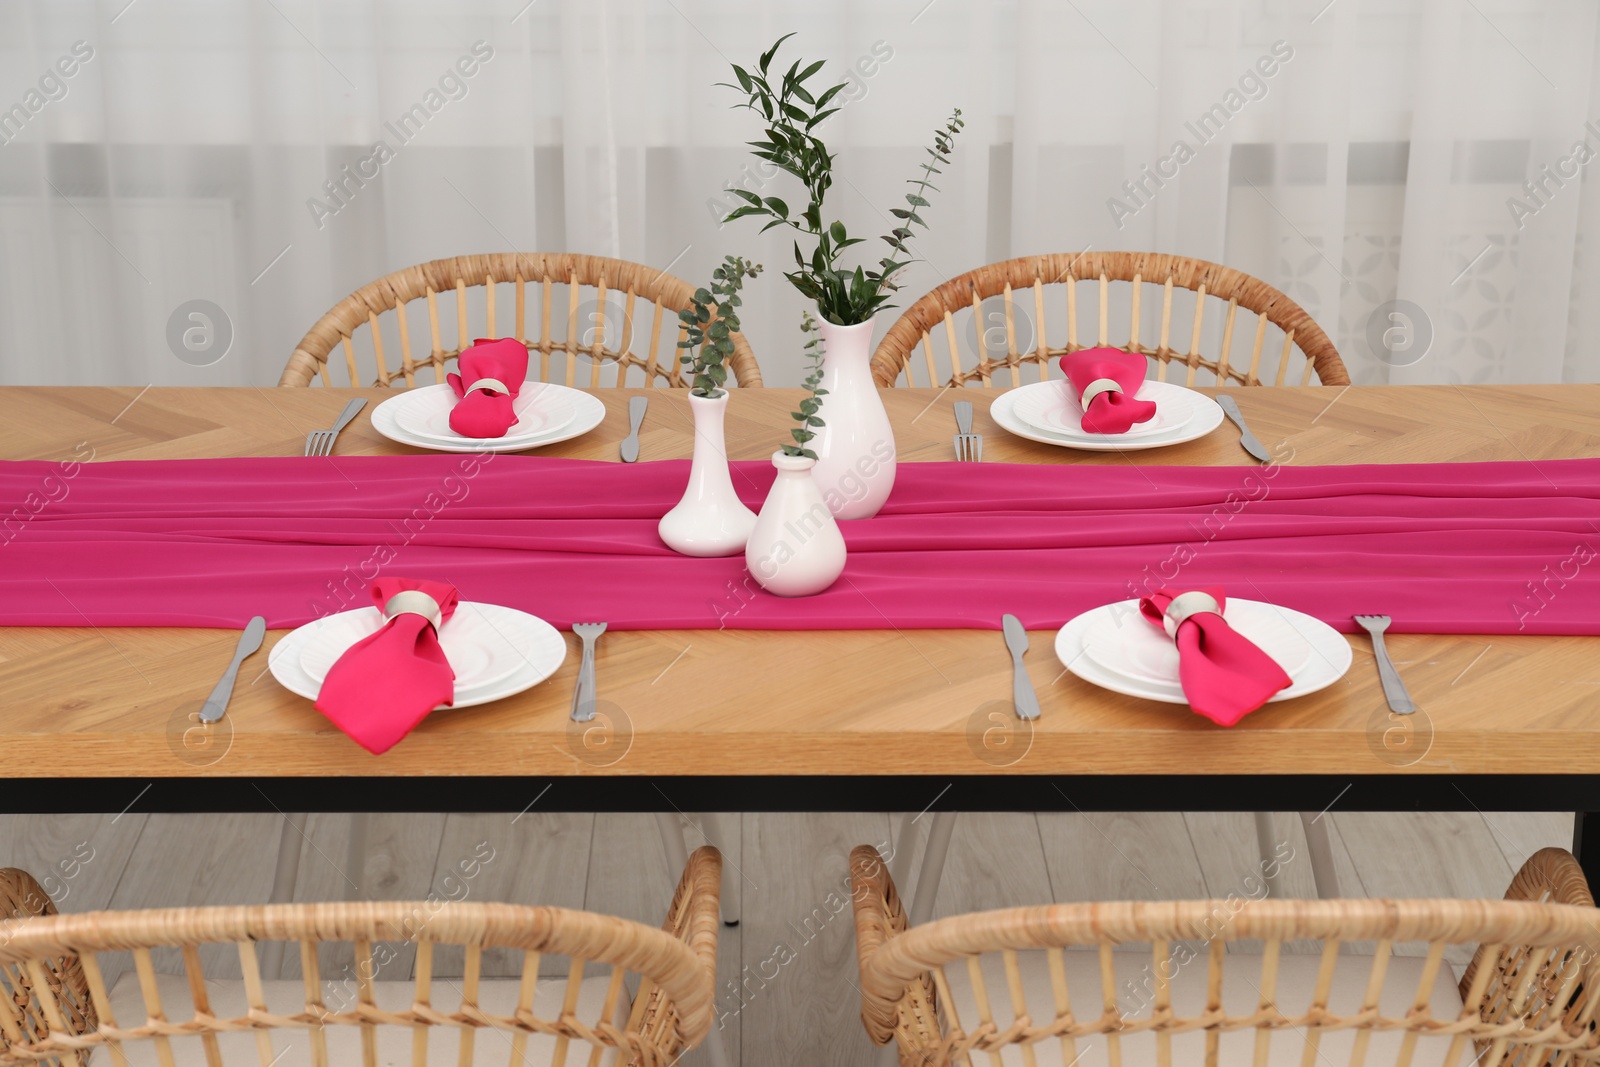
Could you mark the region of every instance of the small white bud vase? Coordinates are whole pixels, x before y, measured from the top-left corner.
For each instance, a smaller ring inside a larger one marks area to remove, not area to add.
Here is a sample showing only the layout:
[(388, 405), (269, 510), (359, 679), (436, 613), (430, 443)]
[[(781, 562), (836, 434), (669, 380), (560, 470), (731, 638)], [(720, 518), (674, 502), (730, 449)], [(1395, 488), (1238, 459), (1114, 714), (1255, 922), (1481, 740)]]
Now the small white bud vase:
[(729, 394), (725, 391), (721, 397), (709, 398), (689, 394), (689, 401), (695, 429), (695, 436), (688, 484), (680, 502), (659, 521), (658, 534), (669, 547), (683, 555), (701, 557), (733, 556), (744, 549), (758, 517), (740, 500), (732, 484), (725, 446), (724, 419)]
[(821, 388), (827, 391), (819, 414), (824, 423), (808, 446), (818, 457), (812, 476), (834, 516), (840, 519), (870, 518), (880, 510), (892, 490), (896, 473), (896, 452), (892, 428), (870, 368), (873, 322), (869, 322), (844, 327), (820, 320), (818, 326), (824, 346)]
[(828, 589), (842, 573), (846, 559), (846, 545), (838, 527), (813, 478), (813, 459), (787, 455), (780, 450), (771, 459), (778, 473), (744, 549), (748, 571), (763, 588), (776, 595), (794, 597), (814, 595)]

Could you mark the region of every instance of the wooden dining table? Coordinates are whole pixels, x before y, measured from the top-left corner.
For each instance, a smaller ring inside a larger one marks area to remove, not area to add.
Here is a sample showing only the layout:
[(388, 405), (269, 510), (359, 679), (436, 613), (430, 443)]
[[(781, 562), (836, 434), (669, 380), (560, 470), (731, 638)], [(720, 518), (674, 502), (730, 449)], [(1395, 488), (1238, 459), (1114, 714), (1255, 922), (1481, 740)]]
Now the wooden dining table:
[[(1421, 710), (1407, 717), (1388, 712), (1367, 636), (1351, 636), (1354, 666), (1331, 688), (1269, 707), (1224, 730), (1180, 707), (1109, 693), (1062, 669), (1049, 631), (1032, 632), (1025, 662), (1043, 712), (1033, 723), (1012, 714), (1011, 658), (996, 630), (875, 629), (842, 631), (660, 630), (607, 632), (598, 646), (599, 715), (589, 724), (570, 720), (578, 655), (530, 691), (484, 706), (437, 712), (385, 755), (370, 756), (266, 672), (267, 653), (286, 631), (269, 631), (262, 652), (246, 661), (225, 718), (207, 727), (196, 714), (234, 651), (236, 632), (195, 628), (0, 628), (0, 804), (10, 811), (506, 811), (1101, 810), (1566, 810), (1578, 813), (1574, 844), (1596, 883), (1600, 860), (1600, 776), (1600, 637), (1391, 634), (1388, 647)], [(1275, 463), (1303, 465), (1600, 458), (1600, 385), (1230, 388)], [(370, 412), (391, 390), (240, 388), (0, 387), (0, 458), (56, 462), (301, 455), (308, 430), (326, 428), (353, 395), (372, 401), (337, 441), (336, 457), (415, 454), (372, 430)], [(972, 400), (985, 463), (1168, 465), (1255, 467), (1230, 423), (1191, 443), (1147, 451), (1086, 453), (1018, 439), (988, 417), (995, 390), (885, 389), (901, 463), (953, 460), (953, 401)], [(608, 414), (595, 430), (537, 454), (618, 462), (630, 396), (651, 397), (640, 437), (641, 462), (688, 457), (694, 437), (684, 391), (599, 389)], [(725, 429), (731, 459), (765, 459), (783, 439), (799, 389), (733, 390)], [(29, 535), (10, 500), (1, 543)], [(1600, 577), (1581, 575), (1569, 594), (1596, 597)]]

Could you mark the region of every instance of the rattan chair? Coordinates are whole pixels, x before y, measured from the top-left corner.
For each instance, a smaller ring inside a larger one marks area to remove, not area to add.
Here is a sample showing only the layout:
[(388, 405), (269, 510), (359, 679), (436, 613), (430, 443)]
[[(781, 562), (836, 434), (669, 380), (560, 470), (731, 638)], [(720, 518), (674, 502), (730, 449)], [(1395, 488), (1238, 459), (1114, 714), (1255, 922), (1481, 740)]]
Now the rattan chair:
[[(0, 1063), (170, 1067), (385, 1065), (622, 1064), (667, 1067), (712, 1033), (721, 856), (709, 846), (696, 851), (685, 868), (662, 929), (590, 912), (492, 903), (391, 902), (212, 907), (59, 915), (33, 877), (17, 869), (0, 870), (0, 904), (19, 917), (0, 923)], [(278, 982), (258, 964), (259, 942), (297, 944), (302, 978)], [(202, 970), (202, 951), (215, 961), (213, 945), (235, 952), (243, 980), (218, 980)], [(354, 964), (337, 973), (320, 968), (318, 947), (342, 942), (353, 948)], [(460, 945), (461, 977), (435, 976), (435, 951), (446, 952)], [(152, 949), (180, 949), (182, 975), (157, 974)], [(133, 968), (108, 988), (109, 953), (131, 952)], [(541, 962), (555, 962), (562, 977), (540, 979)], [(485, 977), (496, 961), (515, 978)], [(414, 978), (398, 948), (414, 948)], [(399, 971), (404, 980), (377, 980), (383, 970)]]
[[(879, 386), (1017, 386), (1023, 384), (1022, 365), (1031, 363), (1042, 381), (1055, 357), (1087, 347), (1109, 345), (1143, 353), (1153, 362), (1154, 377), (1164, 382), (1180, 368), (1184, 386), (1233, 382), (1243, 385), (1286, 384), (1295, 361), (1301, 364), (1293, 378), (1300, 384), (1349, 385), (1350, 378), (1332, 342), (1303, 309), (1277, 289), (1256, 278), (1220, 264), (1180, 256), (1129, 252), (1087, 252), (1078, 254), (1025, 257), (984, 266), (950, 280), (914, 302), (891, 327), (872, 358), (873, 373)], [(956, 813), (939, 811), (931, 822), (928, 849), (913, 910), (918, 921), (928, 918)], [(1326, 898), (1339, 895), (1327, 826), (1317, 813), (1301, 813), (1319, 893)], [(1005, 358), (993, 359), (980, 339), (987, 335), (984, 300), (1003, 297), (1001, 320)], [(1113, 336), (1110, 330), (1113, 283), (1128, 283), (1126, 336)], [(1080, 329), (1079, 282), (1095, 286), (1095, 335), (1086, 342)], [(1240, 308), (1255, 318), (1247, 363), (1233, 359)], [(1222, 314), (1221, 335), (1212, 356), (1202, 354), (1209, 302)], [(1258, 845), (1263, 858), (1270, 857), (1275, 839), (1270, 813), (1256, 813)], [(1160, 315), (1156, 346), (1144, 343), (1145, 309), (1159, 293)], [(921, 815), (906, 814), (897, 859), (900, 874), (909, 872), (911, 824)], [(1274, 368), (1264, 370), (1269, 327), (1283, 335)], [(1174, 315), (1174, 290), (1190, 290), (1194, 305), (1188, 316)], [(1049, 344), (1047, 324), (1065, 321), (1065, 344)], [(1032, 336), (1031, 345), (1019, 339), (1019, 299)], [(1174, 324), (1186, 332), (1186, 349), (1174, 349)], [(983, 349), (964, 354), (961, 338), (970, 327), (973, 346)], [(1196, 382), (1202, 369), (1214, 379), (1211, 383)], [(1047, 304), (1057, 304), (1057, 312), (1047, 315)]]
[[(851, 856), (863, 1023), (874, 1043), (897, 1042), (902, 1065), (987, 1064), (1003, 1067), (1083, 1063), (1085, 1067), (1191, 1064), (1401, 1067), (1537, 1067), (1592, 1063), (1600, 1056), (1600, 1036), (1594, 1028), (1600, 931), (1588, 886), (1570, 853), (1547, 848), (1527, 860), (1505, 900), (1255, 900), (1243, 895), (1212, 901), (1080, 903), (973, 913), (909, 928), (892, 880), (874, 847), (861, 846)], [(1453, 945), (1477, 946), (1458, 982), (1444, 954)], [(1373, 955), (1340, 954), (1342, 942), (1375, 941)], [(1312, 955), (1290, 951), (1308, 939), (1321, 944)], [(1396, 954), (1399, 944), (1410, 943), (1421, 955)]]
[[(391, 386), (401, 379), (410, 388), (418, 371), (431, 368), (434, 381), (443, 381), (445, 366), (477, 337), (501, 337), (505, 286), (511, 286), (514, 315), (509, 336), (523, 341), (537, 358), (530, 362), (530, 375), (550, 382), (553, 359), (564, 372), (564, 384), (576, 386), (629, 385), (630, 368), (641, 368), (631, 385), (654, 386), (659, 378), (672, 387), (686, 387), (676, 345), (683, 336), (676, 312), (690, 307), (694, 286), (663, 271), (635, 263), (595, 256), (560, 253), (493, 253), (436, 260), (401, 270), (370, 283), (344, 299), (312, 326), (290, 357), (280, 380), (280, 386), (309, 386), (319, 377), (322, 384)], [(735, 332), (732, 371), (739, 387), (761, 386), (760, 371), (745, 339)], [(335, 383), (329, 371), (330, 356), (341, 348), (346, 381)], [(538, 333), (530, 337), (526, 329), (529, 300), (535, 303)], [(426, 301), (426, 341), (419, 312), (407, 310), (413, 301)], [(482, 287), (482, 308), (469, 307), (469, 290)], [(449, 323), (440, 319), (454, 319), (455, 345), (446, 348)], [(564, 309), (555, 305), (555, 287), (565, 289)], [(578, 363), (587, 363), (587, 381), (579, 382)], [(385, 348), (386, 329), (395, 347)], [(370, 358), (374, 372), (360, 369)], [(441, 295), (448, 303), (441, 315)]]
[[(1021, 364), (1034, 363), (1042, 380), (1051, 359), (1080, 348), (1109, 345), (1146, 354), (1155, 364), (1155, 377), (1162, 382), (1181, 369), (1183, 385), (1194, 386), (1199, 370), (1210, 371), (1218, 384), (1229, 381), (1243, 385), (1286, 384), (1293, 362), (1302, 362), (1292, 377), (1302, 384), (1349, 385), (1350, 379), (1334, 345), (1305, 311), (1283, 293), (1257, 278), (1219, 264), (1175, 255), (1126, 252), (1089, 252), (1026, 257), (987, 265), (953, 278), (913, 303), (892, 326), (873, 356), (873, 371), (879, 384), (962, 385), (974, 380), (993, 387), (1001, 369), (1007, 372), (998, 384), (1022, 385)], [(983, 300), (1003, 296), (1004, 359), (995, 359), (984, 349), (964, 357), (955, 318), (966, 311), (975, 316), (974, 343), (987, 332)], [(1098, 282), (1096, 315), (1097, 329), (1086, 343), (1079, 328), (1079, 281)], [(1128, 334), (1113, 336), (1109, 326), (1112, 283), (1130, 283)], [(1211, 354), (1202, 354), (1208, 302), (1225, 308), (1220, 340)], [(1233, 353), (1240, 308), (1254, 316), (1253, 343), (1244, 362)], [(1047, 321), (1060, 324), (1063, 316), (1055, 289), (1064, 290), (1065, 343), (1048, 344), (1046, 302), (1058, 305)], [(1156, 345), (1145, 343), (1144, 311), (1159, 293), (1161, 311)], [(1263, 368), (1269, 324), (1284, 335), (1275, 367)], [(1194, 292), (1192, 313), (1175, 323), (1174, 289)], [(1019, 340), (1018, 300), (1023, 314), (1031, 317), (1032, 344)], [(935, 355), (936, 339), (950, 372), (946, 375)], [(915, 373), (925, 373), (926, 381), (914, 381)], [(920, 342), (923, 359), (914, 359)]]

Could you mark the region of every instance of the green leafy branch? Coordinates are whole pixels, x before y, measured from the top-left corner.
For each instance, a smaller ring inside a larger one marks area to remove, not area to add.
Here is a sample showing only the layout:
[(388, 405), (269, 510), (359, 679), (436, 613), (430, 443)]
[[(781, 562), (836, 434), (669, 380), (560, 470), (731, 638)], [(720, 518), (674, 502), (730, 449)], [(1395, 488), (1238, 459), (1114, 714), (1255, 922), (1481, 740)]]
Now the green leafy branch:
[(772, 59), (791, 34), (782, 37), (760, 57), (754, 70), (732, 65), (737, 84), (718, 83), (745, 95), (742, 107), (760, 114), (766, 124), (764, 140), (748, 142), (754, 155), (796, 178), (806, 191), (807, 205), (796, 214), (783, 199), (733, 187), (729, 191), (744, 201), (722, 220), (728, 221), (752, 215), (768, 219), (761, 232), (783, 225), (816, 240), (808, 259), (797, 237), (793, 244), (797, 270), (784, 274), (800, 293), (816, 303), (819, 314), (837, 325), (865, 323), (886, 304), (896, 287), (894, 276), (912, 261), (906, 244), (914, 225), (928, 226), (917, 210), (930, 206), (925, 193), (937, 190), (930, 178), (950, 162), (954, 136), (965, 126), (958, 108), (935, 135), (933, 146), (925, 150), (933, 161), (921, 163), (922, 177), (907, 180), (917, 188), (906, 196), (907, 207), (891, 211), (900, 222), (883, 238), (893, 250), (872, 268), (840, 266), (841, 252), (865, 239), (850, 236), (841, 221), (823, 222), (822, 206), (833, 179), (834, 156), (814, 130), (839, 109), (832, 101), (849, 83), (841, 82), (815, 94), (805, 85), (825, 64), (819, 60), (803, 67), (798, 59), (773, 84)]
[(686, 338), (678, 343), (678, 347), (690, 350), (680, 357), (680, 362), (690, 366), (693, 395), (709, 398), (722, 397), (728, 374), (727, 365), (735, 352), (731, 334), (739, 332), (740, 324), (737, 309), (742, 302), (739, 293), (745, 279), (759, 275), (763, 269), (762, 265), (749, 263), (740, 257), (726, 256), (723, 263), (713, 271), (713, 282), (709, 289), (697, 288), (691, 299), (692, 307), (679, 312), (679, 318), (686, 331)]
[(814, 451), (806, 447), (815, 434), (813, 428), (826, 425), (818, 413), (822, 406), (821, 396), (826, 395), (828, 391), (819, 387), (823, 373), (824, 344), (816, 319), (808, 311), (803, 313), (802, 331), (808, 338), (803, 348), (810, 370), (803, 384), (810, 394), (800, 401), (800, 410), (790, 414), (800, 425), (790, 431), (796, 443), (782, 446), (785, 455), (808, 458), (814, 460), (818, 458)]
[(892, 247), (894, 255), (908, 257), (902, 260), (887, 257), (881, 261), (881, 285), (887, 300), (887, 292), (899, 288), (893, 279), (899, 271), (914, 261), (905, 243), (912, 235), (911, 225), (915, 224), (927, 229), (927, 225), (916, 209), (930, 206), (925, 194), (929, 191), (940, 191), (931, 182), (932, 176), (943, 172), (938, 164), (949, 165), (955, 137), (965, 125), (960, 108), (956, 108), (941, 130), (935, 130), (933, 146), (924, 149), (933, 162), (925, 161), (918, 166), (923, 171), (922, 178), (906, 180), (917, 188), (905, 196), (908, 207), (891, 209), (891, 214), (902, 222), (882, 238)]

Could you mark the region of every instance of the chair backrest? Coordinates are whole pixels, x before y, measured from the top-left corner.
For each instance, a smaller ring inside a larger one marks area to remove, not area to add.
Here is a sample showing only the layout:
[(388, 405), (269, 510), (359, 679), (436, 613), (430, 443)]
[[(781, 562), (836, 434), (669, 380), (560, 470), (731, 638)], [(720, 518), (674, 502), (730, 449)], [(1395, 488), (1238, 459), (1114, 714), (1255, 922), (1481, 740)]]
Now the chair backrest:
[[(691, 307), (694, 286), (663, 271), (630, 262), (595, 256), (560, 253), (494, 253), (430, 261), (380, 278), (345, 298), (312, 326), (290, 357), (279, 386), (339, 385), (388, 387), (401, 379), (410, 388), (418, 371), (431, 369), (433, 382), (444, 381), (445, 365), (478, 338), (513, 337), (526, 343), (532, 356), (529, 376), (573, 386), (655, 386), (660, 379), (673, 388), (690, 386), (681, 372), (679, 342), (685, 335), (676, 313)], [(760, 370), (743, 336), (735, 332), (732, 370), (738, 386), (761, 386)], [(531, 336), (527, 330), (530, 299), (537, 329)], [(330, 372), (330, 362), (343, 365), (344, 373)], [(506, 295), (514, 311), (506, 323)]]
[[(707, 846), (691, 856), (661, 929), (609, 916), (557, 908), (441, 900), (184, 908), (58, 915), (31, 875), (15, 869), (0, 870), (0, 899), (27, 917), (0, 923), (0, 1063), (45, 1062), (84, 1067), (92, 1056), (106, 1067), (267, 1066), (277, 1062), (325, 1067), (330, 1063), (589, 1064), (668, 1065), (706, 1037), (713, 1023), (721, 855)], [(298, 947), (299, 976), (290, 983), (262, 973), (258, 945), (288, 941)], [(175, 957), (181, 978), (156, 973), (161, 956)], [(132, 972), (114, 981), (131, 952)]]
[[(873, 370), (879, 385), (964, 385), (975, 379), (985, 385), (1022, 385), (1021, 364), (1034, 363), (1041, 381), (1055, 357), (1087, 347), (1112, 346), (1148, 355), (1158, 381), (1181, 372), (1183, 384), (1349, 384), (1348, 374), (1332, 342), (1303, 309), (1279, 290), (1252, 276), (1215, 263), (1175, 255), (1123, 252), (1087, 252), (1024, 257), (985, 266), (953, 278), (913, 303), (893, 325), (873, 355)], [(1080, 282), (1097, 286), (1095, 306), (1083, 310), (1083, 317), (1094, 315), (1097, 328), (1086, 342), (1080, 329)], [(1113, 300), (1128, 323), (1127, 335), (1113, 335), (1110, 328)], [(1235, 336), (1249, 333), (1253, 338), (1247, 357), (1234, 352)], [(1048, 320), (1057, 324), (1056, 345), (1048, 343), (1046, 303), (1058, 305)], [(1182, 299), (1175, 311), (1175, 289)], [(1129, 283), (1125, 292), (1112, 283)]]
[[(1085, 903), (1009, 909), (950, 917), (909, 929), (896, 890), (876, 849), (861, 845), (851, 855), (863, 1022), (875, 1043), (898, 1040), (903, 1064), (1056, 1063), (1055, 1056), (1035, 1058), (1045, 1044), (1060, 1045), (1060, 1063), (1068, 1064), (1098, 1043), (1112, 1064), (1187, 1062), (1388, 1067), (1437, 1062), (1445, 1067), (1489, 1067), (1592, 1063), (1600, 1058), (1600, 1036), (1594, 1028), (1600, 940), (1592, 899), (1571, 854), (1550, 848), (1530, 858), (1505, 900), (1279, 900), (1237, 895), (1214, 901)], [(1458, 986), (1445, 968), (1447, 950), (1456, 945), (1479, 946)], [(1375, 941), (1371, 956), (1340, 955), (1340, 944)], [(1404, 943), (1421, 956), (1394, 953)]]

